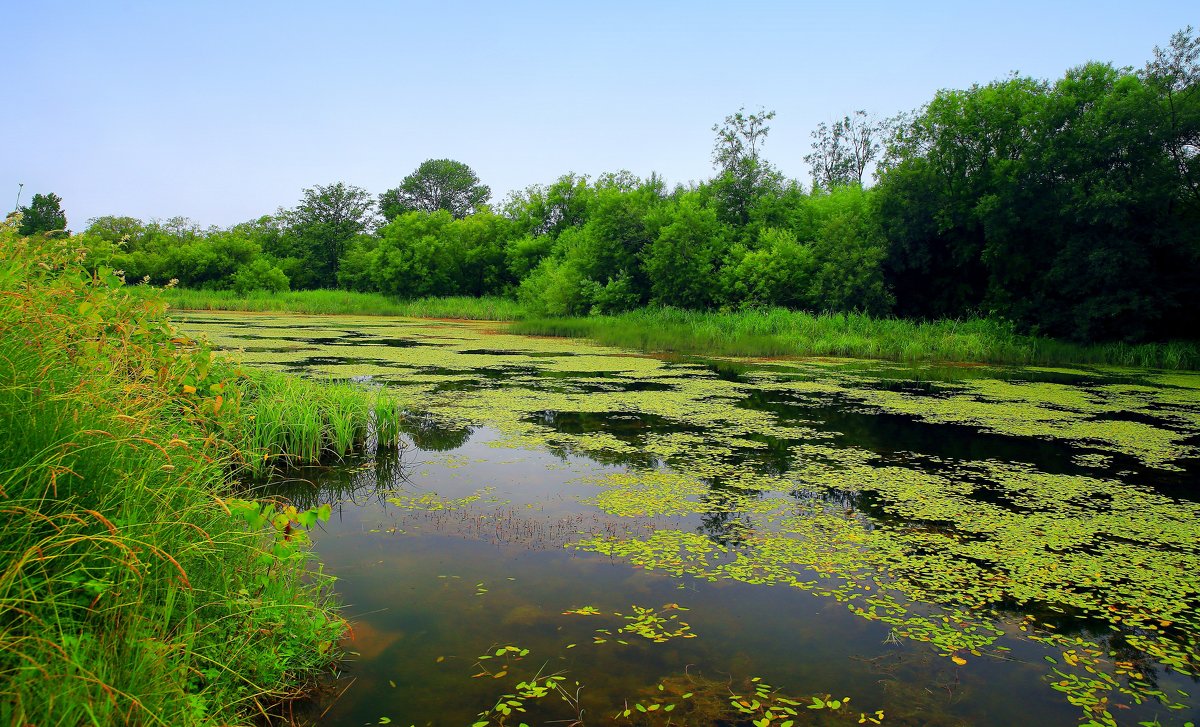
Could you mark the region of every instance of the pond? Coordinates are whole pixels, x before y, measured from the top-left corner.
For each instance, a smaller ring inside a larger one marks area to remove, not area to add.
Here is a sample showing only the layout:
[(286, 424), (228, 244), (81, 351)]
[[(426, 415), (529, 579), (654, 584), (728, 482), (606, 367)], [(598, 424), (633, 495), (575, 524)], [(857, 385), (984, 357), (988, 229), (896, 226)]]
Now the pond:
[(290, 495), (303, 503), (335, 502), (335, 516), (313, 539), (354, 628), (342, 677), (312, 715), (320, 724), (879, 724), (964, 725), (1186, 724), (1200, 720), (1200, 441), (1200, 374), (1126, 370), (918, 365), (831, 359), (746, 360), (645, 356), (579, 341), (509, 336), (500, 324), (372, 318), (180, 313), (183, 326), (255, 366), (394, 387), (410, 408), (405, 449), (395, 455), (290, 473)]

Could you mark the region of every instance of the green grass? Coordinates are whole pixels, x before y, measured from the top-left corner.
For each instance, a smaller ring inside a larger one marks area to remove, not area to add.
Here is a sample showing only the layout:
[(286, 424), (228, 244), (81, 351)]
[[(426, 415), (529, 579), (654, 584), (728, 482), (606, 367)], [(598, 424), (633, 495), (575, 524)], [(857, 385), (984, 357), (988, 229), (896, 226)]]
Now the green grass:
[(173, 308), (194, 310), (288, 311), (298, 313), (376, 315), (516, 321), (510, 331), (523, 334), (590, 338), (605, 344), (640, 350), (735, 356), (823, 356), (869, 358), (903, 361), (937, 361), (1037, 365), (1089, 364), (1184, 370), (1200, 368), (1200, 349), (1194, 341), (1133, 345), (1121, 343), (1082, 345), (1054, 339), (1017, 334), (1009, 324), (982, 318), (925, 322), (891, 318), (878, 319), (858, 314), (814, 314), (777, 308), (734, 312), (695, 311), (649, 307), (618, 315), (577, 318), (528, 319), (519, 303), (502, 297), (449, 297), (399, 301), (375, 294), (320, 290), (275, 294), (256, 292), (241, 298), (231, 292), (173, 289), (162, 292)]
[[(523, 310), (517, 302), (500, 296), (480, 297), (459, 296), (440, 298), (426, 298), (404, 301), (377, 294), (335, 290), (314, 290), (273, 293), (253, 291), (242, 297), (231, 291), (214, 291), (174, 288), (162, 290), (162, 296), (172, 308), (184, 310), (218, 310), (268, 312), (294, 312), (308, 314), (376, 315), (483, 320), (515, 320), (523, 316)], [(148, 289), (135, 288), (141, 294), (154, 294)]]
[(363, 389), (297, 381), (281, 375), (246, 375), (168, 325), (164, 303), (142, 293), (130, 297), (115, 276), (101, 272), (89, 280), (62, 242), (17, 237), (12, 222), (0, 224), (0, 569), (0, 724), (77, 725), (245, 725), (307, 691), (332, 660), (345, 625), (330, 600), (331, 579), (313, 570), (304, 529), (329, 510), (299, 512), (283, 504), (240, 501), (237, 473), (261, 473), (274, 464), (335, 458), (361, 446), (395, 446), (398, 401)]
[(591, 338), (601, 343), (646, 351), (661, 351), (694, 354), (766, 357), (781, 356), (819, 356), (869, 358), (902, 361), (935, 361), (1035, 365), (1087, 364), (1173, 369), (1195, 369), (1200, 366), (1200, 350), (1195, 343), (1080, 345), (1057, 340), (1016, 334), (1010, 325), (985, 319), (921, 322), (891, 318), (877, 319), (858, 314), (811, 314), (778, 308), (736, 312), (699, 312), (668, 308), (645, 308), (618, 315), (517, 321), (509, 330), (520, 334)]
[(237, 455), (240, 467), (253, 477), (263, 477), (273, 468), (317, 463), (330, 458), (342, 458), (361, 449), (394, 449), (399, 443), (402, 404), (392, 391), (385, 389), (367, 390), (360, 386), (337, 381), (319, 382), (267, 371), (253, 371), (246, 374), (249, 380), (242, 403), (244, 414), (239, 420)]

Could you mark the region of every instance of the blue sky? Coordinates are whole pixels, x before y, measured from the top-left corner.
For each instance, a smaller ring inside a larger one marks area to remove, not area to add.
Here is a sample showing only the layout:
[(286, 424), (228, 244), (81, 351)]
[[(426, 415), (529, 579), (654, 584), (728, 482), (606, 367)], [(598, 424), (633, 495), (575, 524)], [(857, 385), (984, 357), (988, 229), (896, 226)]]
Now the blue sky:
[(939, 88), (961, 88), (1013, 72), (1051, 79), (1090, 59), (1140, 67), (1178, 29), (1200, 23), (1194, 2), (795, 2), (378, 2), (13, 2), (0, 11), (0, 66), (8, 76), (0, 132), (0, 203), (8, 210), (24, 182), (24, 203), (34, 191), (59, 193), (73, 230), (100, 214), (126, 214), (148, 219), (184, 215), (204, 225), (229, 225), (296, 204), (304, 187), (341, 181), (378, 193), (396, 185), (425, 158), (452, 158), (469, 164), (499, 199), (508, 191), (551, 181), (567, 171), (590, 174), (626, 169), (644, 176), (655, 170), (673, 184), (711, 176), (712, 125), (743, 106), (777, 111), (765, 149), (766, 157), (789, 176), (808, 179), (803, 158), (814, 126), (860, 108), (885, 116), (923, 105)]

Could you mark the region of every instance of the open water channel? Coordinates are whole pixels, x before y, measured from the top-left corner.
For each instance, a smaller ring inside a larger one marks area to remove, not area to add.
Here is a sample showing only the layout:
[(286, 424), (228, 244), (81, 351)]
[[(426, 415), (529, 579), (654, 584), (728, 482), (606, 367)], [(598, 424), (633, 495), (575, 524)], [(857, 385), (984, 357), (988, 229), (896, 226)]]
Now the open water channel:
[(180, 313), (182, 326), (253, 365), (396, 388), (412, 412), (401, 454), (294, 473), (289, 493), (303, 504), (334, 502), (336, 514), (312, 538), (354, 629), (336, 699), (314, 710), (322, 725), (824, 724), (963, 725), (1188, 724), (1200, 715), (1200, 374), (1125, 370), (928, 366), (832, 359), (746, 360), (643, 356), (578, 341), (508, 336), (498, 324), (351, 317)]

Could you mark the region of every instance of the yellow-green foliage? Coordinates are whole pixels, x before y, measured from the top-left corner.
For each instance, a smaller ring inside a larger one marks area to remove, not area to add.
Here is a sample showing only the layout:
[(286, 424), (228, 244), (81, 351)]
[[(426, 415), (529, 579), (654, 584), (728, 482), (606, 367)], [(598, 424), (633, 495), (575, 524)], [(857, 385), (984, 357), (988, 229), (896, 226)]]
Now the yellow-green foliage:
[(0, 723), (48, 725), (107, 724), (210, 725), (242, 723), (301, 692), (331, 657), (344, 625), (328, 605), (328, 577), (300, 578), (307, 570), (308, 552), (291, 537), (283, 548), (278, 536), (311, 521), (313, 514), (261, 507), (274, 528), (256, 529), (229, 509), (227, 467), (235, 463), (249, 410), (254, 411), (254, 385), (167, 323), (160, 301), (126, 296), (118, 276), (105, 270), (86, 274), (69, 242), (17, 237), (11, 224), (0, 225)]

